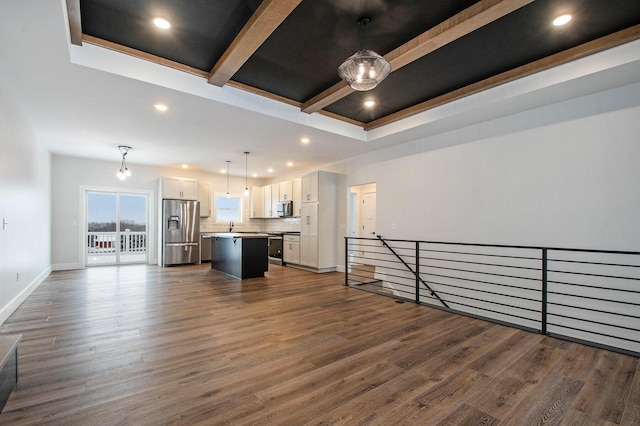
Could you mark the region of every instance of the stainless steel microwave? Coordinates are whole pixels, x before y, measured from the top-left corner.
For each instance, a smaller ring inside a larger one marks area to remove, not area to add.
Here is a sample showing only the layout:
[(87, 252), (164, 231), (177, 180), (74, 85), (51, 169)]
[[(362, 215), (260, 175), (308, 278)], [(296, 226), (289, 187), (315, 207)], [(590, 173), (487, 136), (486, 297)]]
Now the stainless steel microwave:
[(291, 201), (286, 201), (284, 202), (279, 202), (277, 208), (277, 216), (280, 217), (291, 217), (293, 214), (293, 202)]

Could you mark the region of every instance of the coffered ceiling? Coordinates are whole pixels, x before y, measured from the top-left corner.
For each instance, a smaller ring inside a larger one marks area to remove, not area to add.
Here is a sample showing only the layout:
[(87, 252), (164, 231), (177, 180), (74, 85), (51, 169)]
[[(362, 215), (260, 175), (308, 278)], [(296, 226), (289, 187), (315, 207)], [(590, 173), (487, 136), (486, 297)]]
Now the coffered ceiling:
[[(67, 0), (71, 38), (74, 45), (93, 44), (142, 58), (198, 76), (215, 86), (233, 86), (295, 106), (305, 113), (327, 115), (370, 130), (463, 97), (635, 39), (640, 38), (640, 3), (636, 0), (429, 0), (224, 0)], [(372, 91), (356, 92), (339, 78), (336, 71), (342, 61), (361, 48), (370, 48), (384, 56), (392, 65), (392, 74)], [(565, 13), (573, 15), (568, 25), (557, 27), (551, 24), (554, 18)], [(166, 18), (172, 27), (163, 31), (151, 24), (154, 17)], [(371, 18), (371, 23), (363, 29), (355, 24), (362, 17)], [(376, 104), (369, 109), (363, 105), (368, 99)]]
[[(384, 158), (398, 152), (437, 149), (456, 142), (456, 134), (474, 131), (467, 127), (512, 116), (517, 123), (519, 113), (640, 81), (640, 3), (636, 0), (278, 0), (32, 0), (0, 2), (0, 97), (15, 99), (38, 138), (53, 154), (102, 160), (119, 165), (119, 145), (133, 146), (127, 162), (173, 168), (178, 176), (183, 166), (216, 174), (231, 160), (231, 175), (245, 175), (245, 151), (249, 151), (249, 173), (266, 180), (331, 165), (344, 159), (372, 153), (369, 158)], [(337, 69), (343, 60), (365, 46), (385, 56), (395, 69), (376, 89), (356, 93), (338, 78)], [(574, 18), (564, 27), (554, 27), (550, 21), (563, 12)], [(163, 31), (152, 25), (155, 16), (171, 21), (171, 29)], [(356, 24), (362, 16), (372, 20), (363, 32)], [(407, 142), (407, 150), (380, 151)], [(159, 113), (152, 106), (164, 102), (169, 110)], [(377, 102), (372, 109), (362, 105), (367, 99)]]

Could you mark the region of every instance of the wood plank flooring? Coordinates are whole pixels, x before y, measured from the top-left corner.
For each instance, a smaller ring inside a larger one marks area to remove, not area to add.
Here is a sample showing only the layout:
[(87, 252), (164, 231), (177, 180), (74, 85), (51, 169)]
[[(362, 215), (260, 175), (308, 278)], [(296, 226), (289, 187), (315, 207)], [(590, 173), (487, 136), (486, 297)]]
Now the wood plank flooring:
[(306, 424), (427, 425), (499, 424), (504, 425), (640, 425), (640, 374), (639, 359), (407, 303), (395, 303), (393, 299), (343, 286), (344, 274), (316, 274), (272, 264), (265, 278), (240, 281), (210, 269), (207, 265), (168, 268), (134, 265), (52, 273), (0, 328), (0, 334), (23, 334), (19, 350), (19, 383), (0, 416), (0, 425), (204, 425), (227, 424), (302, 425)]

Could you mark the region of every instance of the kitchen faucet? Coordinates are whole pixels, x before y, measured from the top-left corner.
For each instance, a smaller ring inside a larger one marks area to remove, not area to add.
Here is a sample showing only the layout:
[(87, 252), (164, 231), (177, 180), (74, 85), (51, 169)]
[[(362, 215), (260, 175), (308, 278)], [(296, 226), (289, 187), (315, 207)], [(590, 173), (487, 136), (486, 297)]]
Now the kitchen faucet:
[(232, 232), (234, 226), (234, 222), (232, 221), (231, 220), (229, 227), (229, 232)]

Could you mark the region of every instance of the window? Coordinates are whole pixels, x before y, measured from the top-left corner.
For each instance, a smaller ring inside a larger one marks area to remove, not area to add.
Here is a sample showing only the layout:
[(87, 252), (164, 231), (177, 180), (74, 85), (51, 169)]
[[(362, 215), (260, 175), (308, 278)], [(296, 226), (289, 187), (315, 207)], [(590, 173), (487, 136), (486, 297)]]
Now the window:
[(226, 193), (215, 193), (215, 222), (225, 223), (232, 222), (242, 223), (242, 195), (236, 194), (230, 194), (228, 197)]

